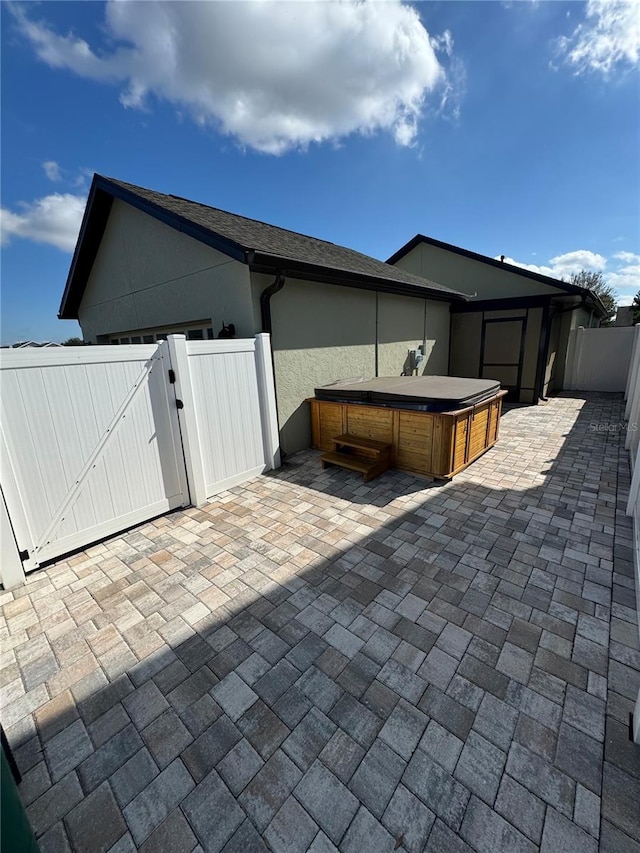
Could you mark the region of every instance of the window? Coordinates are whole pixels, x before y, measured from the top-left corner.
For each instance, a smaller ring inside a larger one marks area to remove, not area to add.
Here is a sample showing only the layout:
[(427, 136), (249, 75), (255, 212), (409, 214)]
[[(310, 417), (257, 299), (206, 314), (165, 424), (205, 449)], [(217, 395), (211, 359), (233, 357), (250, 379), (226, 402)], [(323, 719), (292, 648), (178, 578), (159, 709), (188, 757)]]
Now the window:
[(169, 335), (185, 335), (188, 340), (193, 341), (213, 340), (215, 336), (213, 326), (209, 326), (207, 320), (199, 320), (184, 326), (155, 329), (140, 329), (125, 333), (113, 333), (113, 337), (107, 335), (102, 338), (103, 342), (108, 342), (112, 344), (150, 344), (161, 341), (166, 340)]

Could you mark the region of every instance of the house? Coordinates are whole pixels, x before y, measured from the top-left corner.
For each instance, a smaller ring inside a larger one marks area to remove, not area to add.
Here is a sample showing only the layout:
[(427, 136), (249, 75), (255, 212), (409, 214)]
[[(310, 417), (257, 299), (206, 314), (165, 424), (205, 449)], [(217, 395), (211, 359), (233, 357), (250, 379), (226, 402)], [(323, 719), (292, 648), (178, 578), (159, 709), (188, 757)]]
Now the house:
[(524, 403), (536, 403), (552, 392), (562, 389), (570, 331), (580, 326), (595, 327), (607, 313), (598, 296), (589, 291), (566, 282), (418, 234), (386, 261), (398, 269), (431, 279), (468, 295), (468, 300), (451, 302), (451, 313), (449, 375), (494, 378), (510, 391), (510, 399)]
[(469, 297), (453, 288), (437, 284), (425, 277), (337, 245), (180, 198), (96, 175), (92, 184), (58, 317), (79, 320), (85, 341), (95, 343), (151, 343), (171, 333), (185, 333), (190, 340), (216, 337), (224, 325), (234, 324), (237, 337), (252, 336), (264, 330), (271, 333), (281, 445), (286, 453), (310, 446), (310, 418), (306, 398), (313, 395), (314, 388), (339, 378), (398, 375), (411, 369), (407, 354), (421, 346), (424, 354), (423, 373), (447, 374), (449, 358), (450, 305), (464, 305)]
[(622, 306), (617, 308), (614, 324), (617, 327), (627, 327), (635, 325), (634, 316), (634, 312), (632, 306)]
[(46, 348), (57, 347), (61, 346), (61, 344), (54, 342), (49, 341), (39, 342), (29, 340), (25, 341), (18, 341), (11, 345), (7, 345), (11, 348)]

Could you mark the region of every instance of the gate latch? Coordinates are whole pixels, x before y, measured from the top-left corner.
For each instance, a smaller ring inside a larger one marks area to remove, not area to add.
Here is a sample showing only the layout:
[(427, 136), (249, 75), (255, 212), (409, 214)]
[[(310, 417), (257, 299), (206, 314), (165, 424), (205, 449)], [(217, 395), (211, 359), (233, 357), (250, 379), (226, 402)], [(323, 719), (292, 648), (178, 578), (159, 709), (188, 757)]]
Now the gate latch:
[(176, 408), (179, 410), (183, 409), (184, 407), (183, 401), (179, 399), (176, 399)]
[(168, 370), (169, 383), (171, 384), (175, 384), (176, 379), (175, 372), (172, 368)]

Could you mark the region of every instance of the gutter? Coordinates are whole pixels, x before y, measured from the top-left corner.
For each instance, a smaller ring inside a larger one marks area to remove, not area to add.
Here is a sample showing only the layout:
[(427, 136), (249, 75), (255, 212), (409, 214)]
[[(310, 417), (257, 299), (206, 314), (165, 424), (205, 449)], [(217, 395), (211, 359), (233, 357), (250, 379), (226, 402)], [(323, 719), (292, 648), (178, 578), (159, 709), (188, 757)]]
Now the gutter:
[[(422, 234), (417, 234), (385, 261), (388, 265), (395, 266), (396, 262), (422, 243), (492, 266), (539, 282), (566, 292), (579, 294), (585, 291), (585, 288), (548, 276), (537, 273), (530, 270), (489, 257)], [(598, 295), (587, 290), (587, 292), (601, 308), (604, 316), (607, 312)]]
[(262, 331), (267, 333), (272, 334), (272, 324), (270, 300), (272, 296), (283, 288), (286, 280), (284, 273), (278, 269), (274, 282), (263, 290), (260, 295)]
[(252, 252), (245, 261), (253, 272), (270, 274), (275, 269), (284, 273), (290, 278), (307, 280), (345, 287), (351, 287), (435, 300), (450, 302), (468, 302), (468, 295), (454, 291), (435, 290), (428, 286), (379, 278), (375, 276), (333, 269), (317, 264), (297, 262), (289, 259)]

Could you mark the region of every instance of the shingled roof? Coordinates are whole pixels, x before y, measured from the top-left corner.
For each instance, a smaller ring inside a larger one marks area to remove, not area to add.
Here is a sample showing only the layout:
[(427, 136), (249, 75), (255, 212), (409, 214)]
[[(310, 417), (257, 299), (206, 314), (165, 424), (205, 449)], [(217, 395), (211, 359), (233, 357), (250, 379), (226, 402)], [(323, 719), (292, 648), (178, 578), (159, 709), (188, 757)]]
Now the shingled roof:
[(349, 248), (215, 208), (177, 196), (165, 194), (95, 174), (60, 308), (59, 318), (75, 319), (108, 219), (113, 199), (120, 199), (164, 223), (246, 264), (256, 272), (282, 272), (287, 276), (450, 301), (469, 299), (465, 294), (412, 274)]
[(609, 315), (600, 297), (596, 292), (584, 287), (539, 273), (532, 270), (480, 254), (422, 234), (416, 234), (414, 237), (387, 259), (386, 263), (393, 264), (405, 256), (417, 246), (422, 243), (433, 246), (487, 265), (503, 272), (513, 273), (522, 277), (531, 279), (569, 294), (582, 296), (589, 298), (599, 314), (604, 318)]

